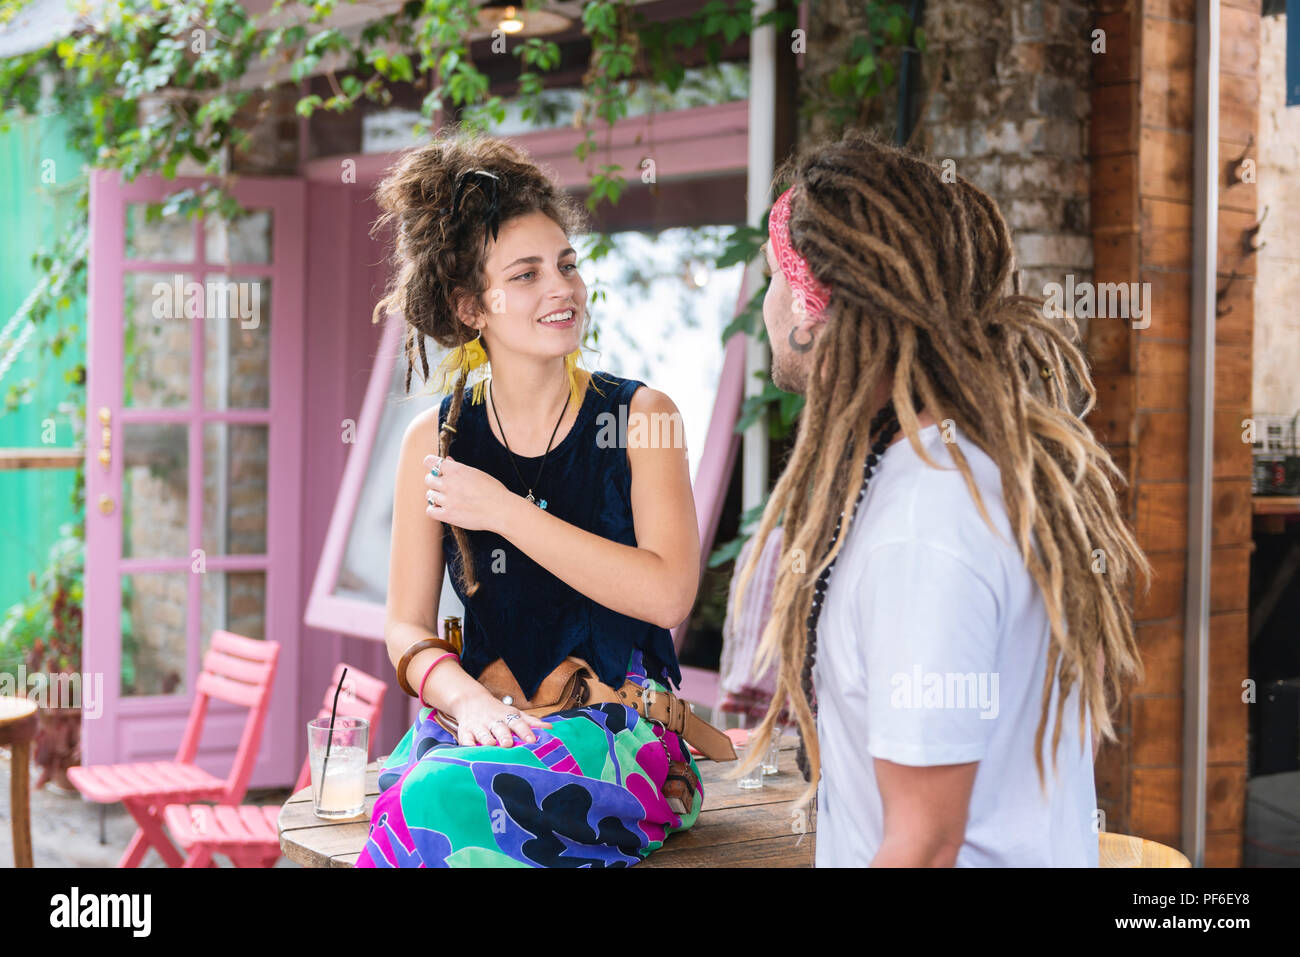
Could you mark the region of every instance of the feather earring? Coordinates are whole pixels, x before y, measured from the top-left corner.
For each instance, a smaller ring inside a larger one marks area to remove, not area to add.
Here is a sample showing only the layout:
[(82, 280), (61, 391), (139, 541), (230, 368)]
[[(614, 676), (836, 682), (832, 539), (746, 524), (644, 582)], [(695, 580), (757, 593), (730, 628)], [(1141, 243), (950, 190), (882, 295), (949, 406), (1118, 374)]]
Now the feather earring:
[[(461, 374), (468, 380), (473, 371), (489, 362), (480, 334), (476, 338), (450, 351), (439, 364), (431, 378), (436, 393), (445, 394), (450, 392)], [(484, 378), (480, 378), (474, 385), (471, 402), (482, 405)]]
[(580, 405), (583, 377), (589, 375), (586, 370), (580, 369), (581, 349), (577, 349), (565, 356), (565, 362), (566, 374), (569, 382), (570, 402), (575, 408)]

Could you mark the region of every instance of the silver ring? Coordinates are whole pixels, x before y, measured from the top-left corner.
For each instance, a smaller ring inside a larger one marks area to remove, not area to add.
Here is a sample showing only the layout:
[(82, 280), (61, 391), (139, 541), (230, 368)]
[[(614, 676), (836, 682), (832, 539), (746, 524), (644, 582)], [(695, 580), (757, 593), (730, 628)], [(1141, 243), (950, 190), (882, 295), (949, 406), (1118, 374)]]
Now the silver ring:
[(440, 477), (440, 467), (445, 457), (439, 456), (437, 464), (432, 467), (429, 474), (434, 477)]
[(503, 719), (507, 724), (514, 720), (522, 720), (521, 715), (517, 713), (510, 713)]
[(436, 507), (435, 494), (433, 490), (429, 490), (426, 495), (426, 500), (429, 506)]

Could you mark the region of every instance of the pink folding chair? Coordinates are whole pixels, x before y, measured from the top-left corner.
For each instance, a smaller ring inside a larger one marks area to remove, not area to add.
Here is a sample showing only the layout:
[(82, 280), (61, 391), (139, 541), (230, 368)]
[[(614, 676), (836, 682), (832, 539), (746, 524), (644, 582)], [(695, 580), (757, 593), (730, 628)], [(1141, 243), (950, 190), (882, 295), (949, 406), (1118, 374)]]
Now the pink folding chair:
[[(246, 792), (266, 720), (279, 651), (278, 642), (255, 640), (218, 630), (214, 632), (197, 682), (195, 697), (175, 760), (171, 762), (149, 762), (69, 768), (68, 778), (87, 800), (103, 804), (122, 802), (139, 826), (120, 861), (118, 867), (138, 867), (151, 845), (169, 866), (182, 866), (183, 860), (162, 829), (162, 808), (175, 801), (214, 800), (230, 804), (241, 801)], [(229, 775), (223, 781), (194, 764), (210, 697), (250, 709)]]
[[(184, 804), (173, 804), (165, 807), (164, 818), (167, 829), (178, 844), (189, 852), (184, 867), (207, 867), (214, 853), (224, 854), (238, 867), (271, 867), (281, 856), (277, 822), (280, 806)], [(347, 676), (338, 699), (337, 715), (365, 718), (370, 724), (369, 747), (373, 754), (387, 683), (347, 665)], [(317, 716), (323, 718), (329, 717), (344, 665), (339, 663), (326, 690), (323, 706)], [(293, 789), (295, 793), (310, 784), (310, 760), (305, 760)]]

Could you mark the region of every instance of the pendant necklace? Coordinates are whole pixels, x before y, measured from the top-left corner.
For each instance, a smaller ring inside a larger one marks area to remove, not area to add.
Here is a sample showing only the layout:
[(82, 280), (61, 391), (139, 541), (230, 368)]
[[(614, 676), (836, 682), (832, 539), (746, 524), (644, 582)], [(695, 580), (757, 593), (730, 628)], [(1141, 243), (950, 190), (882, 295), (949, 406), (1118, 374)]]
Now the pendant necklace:
[(500, 421), (495, 402), (491, 400), (491, 380), (489, 379), (487, 388), (493, 411), (503, 442), (507, 450), (509, 459), (521, 486), (527, 489), (526, 500), (544, 510), (548, 507), (545, 498), (538, 500), (534, 498), (533, 489), (539, 485), (547, 457), (561, 421), (567, 411), (571, 396), (566, 396), (566, 400), (552, 433), (546, 451), (542, 457), (542, 461), (536, 479), (531, 487), (525, 482), (514, 460), (514, 455), (508, 444)]

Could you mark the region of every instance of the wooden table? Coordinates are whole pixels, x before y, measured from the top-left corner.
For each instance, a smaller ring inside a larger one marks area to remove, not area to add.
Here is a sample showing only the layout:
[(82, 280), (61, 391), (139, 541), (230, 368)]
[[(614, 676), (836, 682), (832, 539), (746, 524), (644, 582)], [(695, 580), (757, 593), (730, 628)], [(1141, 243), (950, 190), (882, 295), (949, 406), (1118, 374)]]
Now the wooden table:
[(1252, 497), (1253, 524), (1256, 531), (1268, 534), (1285, 534), (1288, 526), (1288, 521), (1300, 515), (1300, 496), (1278, 496), (1256, 495)]
[[(805, 785), (795, 765), (797, 734), (789, 731), (783, 741), (778, 774), (766, 776), (763, 788), (746, 791), (722, 778), (736, 766), (734, 762), (717, 763), (697, 756), (705, 792), (704, 806), (696, 824), (687, 831), (670, 835), (662, 846), (637, 867), (812, 867), (815, 837), (815, 800), (797, 814), (790, 807)], [(374, 762), (367, 768), (366, 815), (350, 821), (330, 822), (318, 819), (312, 810), (310, 787), (293, 794), (281, 809), (278, 821), (281, 848), (289, 859), (305, 867), (350, 867), (356, 862), (368, 835), (370, 814), (378, 794), (377, 777), (380, 762)]]
[(38, 720), (36, 703), (24, 698), (0, 696), (0, 745), (12, 745), (11, 776), (11, 807), (14, 866), (18, 868), (29, 868), (33, 866), (32, 846), (30, 832), (30, 787), (29, 780), (30, 744), (35, 734)]

